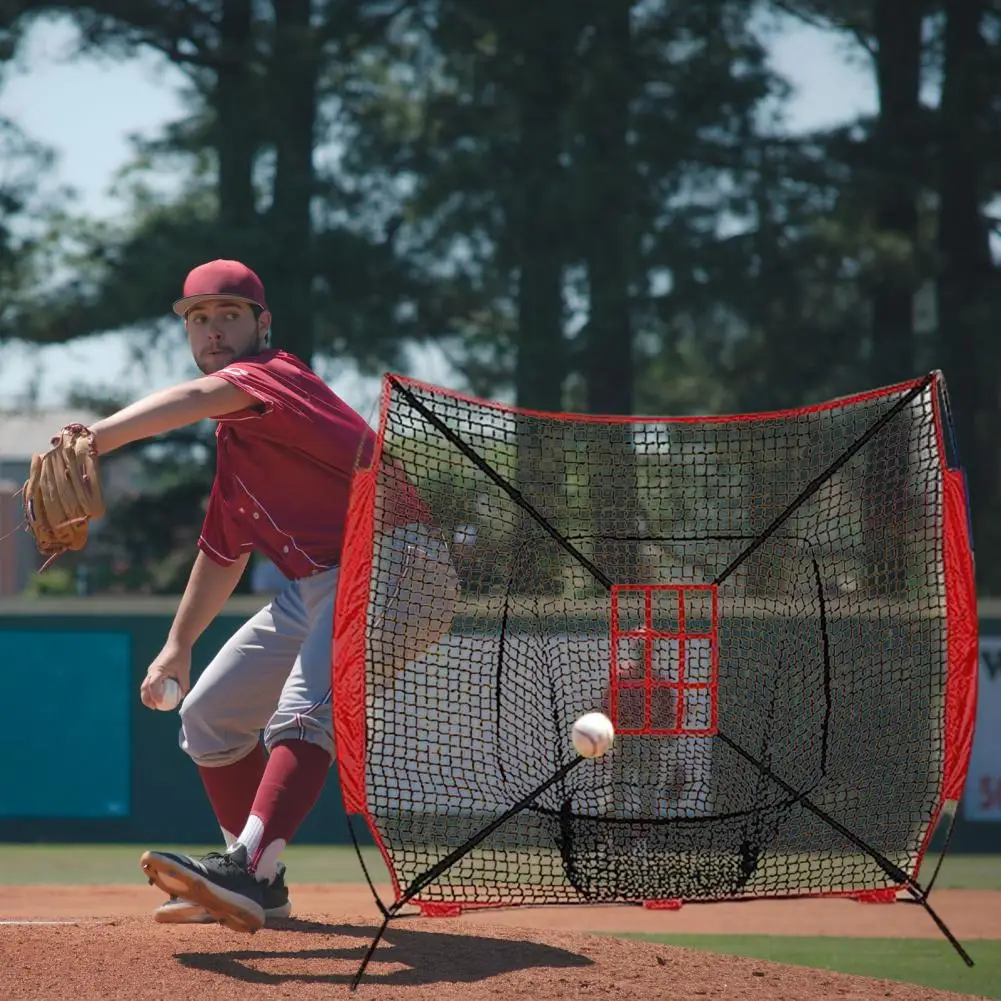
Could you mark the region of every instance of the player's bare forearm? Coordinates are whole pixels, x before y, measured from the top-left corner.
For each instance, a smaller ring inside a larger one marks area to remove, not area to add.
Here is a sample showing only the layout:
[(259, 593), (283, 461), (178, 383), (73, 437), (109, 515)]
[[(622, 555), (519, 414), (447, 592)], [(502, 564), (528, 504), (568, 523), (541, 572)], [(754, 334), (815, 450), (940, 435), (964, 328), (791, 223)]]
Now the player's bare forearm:
[(256, 402), (252, 396), (223, 379), (213, 376), (205, 376), (152, 394), (91, 425), (90, 430), (95, 433), (98, 452), (103, 455), (132, 442), (162, 434), (196, 422), (242, 409)]
[(168, 642), (186, 648), (190, 648), (222, 609), (239, 582), (249, 560), (249, 553), (242, 556), (229, 566), (219, 565), (199, 550), (168, 636)]

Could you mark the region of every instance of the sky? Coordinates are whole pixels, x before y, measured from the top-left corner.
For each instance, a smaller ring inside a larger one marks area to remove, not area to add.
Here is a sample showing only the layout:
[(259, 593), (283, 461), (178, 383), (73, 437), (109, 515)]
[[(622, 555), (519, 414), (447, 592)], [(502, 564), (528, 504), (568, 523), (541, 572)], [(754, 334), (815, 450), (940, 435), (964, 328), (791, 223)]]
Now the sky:
[[(94, 216), (115, 217), (123, 208), (115, 193), (117, 171), (131, 159), (130, 138), (135, 135), (153, 135), (165, 123), (180, 116), (182, 75), (162, 59), (146, 54), (131, 60), (69, 59), (74, 35), (65, 20), (36, 23), (18, 60), (0, 83), (0, 114), (12, 119), (31, 137), (54, 148), (58, 155), (56, 180), (75, 189), (77, 206)], [(150, 359), (140, 370), (129, 358), (125, 334), (111, 334), (42, 349), (0, 345), (0, 410), (14, 408), (32, 380), (39, 385), (39, 400), (44, 406), (62, 403), (71, 385), (118, 384), (141, 394), (197, 373), (187, 357)], [(796, 91), (787, 112), (790, 129), (796, 130), (834, 125), (875, 109), (875, 92), (871, 73), (851, 43), (809, 27), (792, 23), (771, 44), (772, 65), (792, 82)], [(347, 366), (321, 366), (320, 373), (348, 403), (368, 417), (377, 399), (379, 380), (361, 378)], [(412, 357), (409, 373), (430, 380), (447, 379), (447, 367), (432, 354)]]

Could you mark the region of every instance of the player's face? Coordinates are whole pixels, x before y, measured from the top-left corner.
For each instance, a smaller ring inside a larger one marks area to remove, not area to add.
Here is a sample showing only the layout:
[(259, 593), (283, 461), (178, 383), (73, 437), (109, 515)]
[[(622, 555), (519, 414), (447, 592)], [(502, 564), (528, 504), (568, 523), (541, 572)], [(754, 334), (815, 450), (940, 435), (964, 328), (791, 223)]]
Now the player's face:
[(206, 374), (214, 373), (237, 359), (255, 354), (263, 349), (265, 336), (270, 323), (270, 316), (266, 311), (256, 318), (249, 303), (233, 300), (208, 300), (192, 307), (185, 316), (185, 326), (194, 359), (200, 370)]

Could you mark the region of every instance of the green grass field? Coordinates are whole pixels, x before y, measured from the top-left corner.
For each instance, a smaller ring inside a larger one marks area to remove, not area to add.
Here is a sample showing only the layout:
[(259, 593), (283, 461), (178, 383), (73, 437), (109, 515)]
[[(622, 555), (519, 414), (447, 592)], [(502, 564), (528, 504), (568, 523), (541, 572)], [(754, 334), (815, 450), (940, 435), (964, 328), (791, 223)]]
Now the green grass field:
[[(220, 849), (220, 845), (124, 845), (116, 844), (76, 845), (0, 844), (0, 885), (49, 884), (122, 884), (144, 882), (139, 866), (139, 859), (145, 847), (196, 854)], [(327, 883), (362, 882), (364, 878), (354, 849), (346, 846), (289, 846), (282, 856), (298, 883)], [(385, 865), (376, 848), (364, 848), (363, 853), (370, 873), (376, 882), (388, 881)]]
[[(112, 844), (106, 845), (0, 844), (0, 885), (52, 883), (124, 884), (142, 880), (137, 862), (145, 846)], [(354, 849), (348, 846), (292, 845), (282, 856), (299, 883), (328, 883), (361, 882), (363, 877)], [(1001, 890), (1001, 855), (949, 855), (942, 867), (934, 889), (986, 889)], [(366, 846), (362, 851), (369, 871), (377, 882), (388, 881), (384, 864), (377, 850)], [(151, 847), (197, 854), (218, 849), (218, 845), (181, 845), (159, 844)], [(922, 882), (930, 878), (938, 858), (929, 854), (921, 871)]]
[[(963, 943), (977, 965), (969, 970), (945, 940), (864, 939), (820, 937), (674, 935), (636, 937), (668, 944), (923, 985), (1001, 1001), (1001, 942), (979, 940)], [(0, 884), (129, 884), (143, 881), (138, 864), (143, 845), (48, 845), (0, 844)], [(283, 856), (298, 883), (360, 882), (363, 878), (355, 852), (350, 846), (291, 846)], [(955, 889), (1001, 890), (1001, 856), (948, 856), (942, 867), (934, 890)], [(380, 855), (374, 848), (364, 848), (364, 857), (375, 882), (385, 882), (386, 872)], [(157, 845), (163, 850), (178, 850), (198, 854), (219, 846)], [(929, 855), (921, 873), (922, 883), (930, 878), (938, 859)]]
[(932, 940), (871, 939), (826, 937), (732, 936), (681, 935), (671, 936), (631, 935), (626, 936), (665, 944), (864, 976), (898, 981), (992, 999), (1001, 999), (1001, 942), (978, 940), (963, 944), (976, 965), (971, 969), (967, 967), (947, 942)]

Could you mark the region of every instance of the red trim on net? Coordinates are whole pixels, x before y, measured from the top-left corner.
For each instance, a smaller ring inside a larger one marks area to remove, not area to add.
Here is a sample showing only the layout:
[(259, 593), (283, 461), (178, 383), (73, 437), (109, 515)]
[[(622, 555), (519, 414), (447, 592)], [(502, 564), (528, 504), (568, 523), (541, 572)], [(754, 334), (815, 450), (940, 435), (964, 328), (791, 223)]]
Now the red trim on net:
[(964, 477), (961, 470), (949, 468), (945, 445), (944, 420), (939, 392), (941, 375), (937, 373), (932, 398), (936, 437), (942, 472), (942, 510), (943, 526), (942, 559), (946, 596), (946, 687), (943, 717), (944, 747), (940, 801), (928, 826), (918, 852), (913, 875), (917, 876), (933, 838), (946, 802), (959, 802), (965, 785), (972, 746), (976, 707), (979, 664), (979, 632), (973, 559), (970, 541), (969, 511)]
[(944, 472), (944, 568), (946, 581), (948, 670), (945, 706), (945, 755), (942, 796), (945, 801), (957, 801), (961, 798), (967, 775), (973, 740), (977, 695), (979, 660), (979, 632), (972, 551), (970, 547), (966, 489), (962, 471), (949, 469)]
[(668, 416), (638, 415), (624, 416), (542, 411), (505, 404), (481, 398), (402, 375), (392, 374), (388, 378), (402, 385), (505, 414), (563, 420), (584, 423), (633, 424), (677, 424), (753, 422), (788, 418), (833, 410), (905, 392), (917, 386), (923, 379), (918, 379), (854, 394), (799, 408), (751, 413), (722, 415)]
[[(898, 894), (907, 892), (905, 886), (892, 882), (866, 889), (779, 890), (758, 892), (753, 894), (736, 894), (710, 898), (668, 898), (664, 900), (645, 899), (639, 896), (622, 898), (618, 904), (641, 904), (647, 910), (678, 910), (687, 905), (708, 905), (730, 902), (743, 902), (760, 899), (789, 901), (794, 900), (826, 900), (839, 899), (852, 900), (862, 903), (894, 903)], [(422, 917), (457, 917), (468, 911), (477, 911), (512, 907), (536, 907), (553, 906), (542, 903), (521, 903), (521, 897), (505, 897), (494, 900), (474, 900), (469, 895), (481, 889), (472, 885), (450, 888), (457, 896), (448, 899), (426, 900), (419, 895), (410, 901), (420, 908)], [(534, 884), (524, 884), (531, 889)], [(440, 883), (436, 888), (442, 890)], [(904, 899), (911, 899), (909, 894)]]
[(368, 806), (366, 791), (366, 699), (367, 625), (371, 588), (372, 559), (374, 544), (376, 487), (392, 390), (389, 378), (383, 380), (379, 426), (370, 466), (355, 471), (349, 503), (336, 601), (332, 655), (332, 696), (338, 771), (343, 803), (347, 814), (362, 814), (386, 865), (397, 900), (401, 892), (399, 880), (389, 852)]
[(336, 752), (342, 796), (346, 813), (368, 813), (365, 786), (366, 705), (366, 627), (370, 591), (376, 470), (366, 469), (355, 473), (351, 491), (336, 601), (332, 658), (332, 683)]

